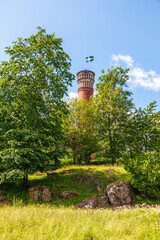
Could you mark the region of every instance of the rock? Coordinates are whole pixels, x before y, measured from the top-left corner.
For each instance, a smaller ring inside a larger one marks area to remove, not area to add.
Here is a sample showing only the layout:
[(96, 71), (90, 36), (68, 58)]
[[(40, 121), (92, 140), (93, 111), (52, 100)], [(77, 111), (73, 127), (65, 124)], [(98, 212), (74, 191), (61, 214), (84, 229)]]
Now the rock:
[(79, 204), (75, 205), (80, 208), (92, 208), (90, 209), (97, 208), (105, 208), (110, 205), (109, 200), (107, 196), (102, 196), (102, 194), (98, 194), (100, 193), (96, 194), (93, 194), (95, 195), (86, 198), (81, 202)]
[(7, 203), (7, 198), (2, 192), (1, 190), (0, 192), (0, 203)]
[(121, 182), (117, 182), (119, 183), (113, 183), (108, 185), (105, 191), (105, 192), (108, 196), (109, 200), (111, 204), (111, 205), (115, 206), (132, 205), (135, 199), (135, 196), (133, 192), (129, 183)]
[(52, 192), (52, 197), (56, 198), (60, 197), (60, 192), (58, 191), (54, 192)]
[(82, 183), (95, 180), (98, 178), (99, 174), (100, 173), (94, 172), (96, 173), (92, 173), (80, 174), (75, 174), (73, 177), (73, 181), (75, 181), (79, 183)]
[(28, 191), (29, 195), (29, 199), (32, 199), (34, 201), (39, 202), (39, 192), (38, 188), (32, 187), (33, 188), (29, 188)]
[(68, 175), (72, 174), (74, 170), (70, 169), (71, 170), (66, 170), (59, 173), (62, 175)]
[(146, 208), (155, 207), (155, 205), (153, 206), (154, 205), (149, 205), (145, 203), (141, 204), (135, 204), (135, 208)]
[(42, 202), (46, 202), (51, 200), (52, 198), (52, 194), (49, 188), (45, 187), (44, 187), (42, 191)]
[(135, 208), (139, 208), (140, 206), (140, 204), (135, 204)]
[(60, 175), (56, 172), (50, 172), (52, 173), (48, 172), (47, 173), (47, 177), (58, 177)]
[(69, 190), (62, 192), (60, 195), (61, 198), (71, 199), (76, 197), (80, 194), (79, 193)]
[(66, 185), (56, 185), (56, 188), (60, 189), (63, 188), (68, 188), (68, 186)]
[(49, 188), (45, 186), (41, 186), (43, 187), (35, 187), (29, 188), (29, 198), (36, 202), (46, 202), (51, 200), (52, 198), (52, 194)]
[(121, 209), (133, 209), (133, 206), (131, 205), (122, 205), (124, 206), (120, 206), (114, 207), (114, 210)]
[(105, 208), (110, 205), (109, 201), (108, 196), (103, 196), (98, 199), (97, 207), (100, 208)]
[(147, 205), (148, 204), (145, 203), (141, 204), (141, 207), (147, 207)]
[(158, 205), (154, 204), (152, 204), (151, 207), (156, 208), (154, 207), (158, 207)]
[(92, 209), (96, 207), (97, 205), (97, 201), (93, 199), (89, 199), (91, 200), (84, 200), (80, 203), (76, 205), (78, 208)]

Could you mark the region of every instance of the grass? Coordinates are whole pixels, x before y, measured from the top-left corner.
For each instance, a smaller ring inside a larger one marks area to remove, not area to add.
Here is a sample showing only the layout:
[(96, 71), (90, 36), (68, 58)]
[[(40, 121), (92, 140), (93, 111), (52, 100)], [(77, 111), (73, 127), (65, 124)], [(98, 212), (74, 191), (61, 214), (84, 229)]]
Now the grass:
[[(59, 206), (70, 206), (75, 205), (80, 202), (85, 198), (94, 195), (97, 191), (97, 182), (103, 191), (109, 183), (121, 181), (130, 182), (131, 176), (122, 166), (99, 165), (79, 166), (69, 165), (71, 166), (66, 166), (59, 169), (55, 171), (59, 175), (55, 177), (47, 177), (47, 173), (40, 173), (29, 175), (29, 187), (36, 186), (49, 186), (52, 192), (61, 192), (67, 190), (72, 190), (79, 193), (77, 197), (73, 199), (69, 199), (69, 200), (56, 197), (51, 200), (49, 204)], [(4, 190), (11, 205), (12, 204), (25, 203), (25, 204), (32, 203), (32, 201), (28, 199), (28, 193), (24, 191), (22, 184), (22, 179), (20, 178), (15, 181), (6, 184), (1, 186), (0, 189)], [(82, 183), (78, 183), (80, 182), (73, 181), (73, 177), (75, 174), (84, 175), (89, 173), (91, 174), (94, 173), (98, 173), (98, 178), (90, 179), (92, 180)], [(160, 200), (143, 198), (138, 194), (136, 198), (136, 203), (141, 203), (145, 202), (148, 204), (159, 204)], [(45, 205), (47, 203), (41, 203)]]
[[(86, 197), (88, 197), (96, 193), (97, 193), (97, 182), (103, 191), (110, 182), (123, 181), (130, 182), (130, 174), (125, 171), (123, 167), (117, 166), (108, 166), (104, 165), (98, 166), (93, 165), (87, 166), (74, 166), (73, 165), (69, 166), (63, 167), (55, 171), (59, 175), (55, 177), (47, 177), (47, 173), (40, 173), (32, 175), (29, 175), (29, 187), (36, 186), (49, 186), (52, 192), (61, 192), (67, 190), (72, 190), (78, 192), (79, 194), (75, 199), (69, 200), (58, 198), (53, 198), (49, 205), (53, 205), (59, 206), (61, 205), (66, 206), (70, 206), (75, 205)], [(18, 179), (17, 181), (13, 182), (9, 182), (5, 187), (8, 199), (10, 200), (10, 203), (21, 202), (29, 203), (32, 201), (28, 200), (28, 195), (24, 190), (22, 184), (22, 179)], [(72, 180), (75, 174), (84, 175), (89, 173), (91, 174), (97, 172), (98, 176), (84, 183), (80, 183)], [(66, 186), (64, 188), (58, 186)]]
[(43, 205), (32, 205), (20, 207), (10, 206), (0, 207), (0, 240), (10, 240), (14, 239), (19, 240), (58, 240), (56, 239), (65, 240), (129, 240), (156, 240), (160, 239), (160, 208), (125, 210), (118, 210), (114, 211), (110, 209), (102, 210), (82, 210), (69, 207), (68, 208)]
[[(125, 171), (123, 167), (119, 166), (96, 165), (91, 165), (87, 166), (69, 166), (63, 167), (55, 171), (58, 175), (54, 177), (47, 177), (46, 173), (39, 173), (29, 176), (29, 186), (41, 186), (45, 185), (50, 187), (53, 192), (68, 190), (72, 190), (81, 193), (75, 199), (65, 200), (67, 199), (55, 198), (47, 203), (36, 203), (28, 199), (28, 195), (24, 190), (22, 186), (22, 178), (1, 186), (2, 190), (7, 193), (7, 196), (10, 201), (10, 205), (0, 205), (0, 239), (3, 240), (53, 240), (111, 240), (156, 240), (160, 239), (160, 208), (136, 208), (131, 210), (127, 209), (119, 210), (113, 210), (110, 208), (101, 210), (101, 209), (88, 210), (84, 209), (78, 209), (73, 206), (87, 197), (97, 193), (97, 181), (100, 184), (102, 189), (106, 187), (108, 183), (119, 181), (129, 182), (131, 177), (129, 173)], [(84, 176), (86, 174), (91, 174), (93, 173), (97, 173), (94, 178), (82, 183), (73, 180), (73, 176), (76, 174)], [(137, 203), (145, 202), (150, 204), (159, 202), (154, 202), (148, 199), (143, 199), (139, 196), (137, 196)]]

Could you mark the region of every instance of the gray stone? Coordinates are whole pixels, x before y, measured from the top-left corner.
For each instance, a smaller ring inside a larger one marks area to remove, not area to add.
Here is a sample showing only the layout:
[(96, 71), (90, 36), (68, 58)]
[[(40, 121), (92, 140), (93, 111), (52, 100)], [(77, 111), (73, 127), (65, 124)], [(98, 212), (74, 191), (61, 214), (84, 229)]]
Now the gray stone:
[(29, 188), (28, 193), (29, 191), (29, 198), (36, 202), (46, 202), (51, 200), (52, 198), (52, 194), (49, 188), (45, 186), (39, 187), (40, 186), (36, 187)]
[(113, 183), (108, 185), (105, 191), (105, 192), (107, 195), (111, 204), (111, 205), (115, 206), (132, 205), (135, 199), (135, 196), (133, 192), (129, 183), (121, 182), (117, 182), (119, 183)]
[(110, 205), (109, 200), (107, 196), (103, 196), (101, 193), (98, 193), (84, 199), (83, 201), (76, 205), (77, 207), (82, 208), (105, 208)]
[(71, 199), (76, 197), (80, 194), (79, 193), (69, 190), (67, 190), (63, 192), (60, 194), (61, 199), (62, 198)]
[(52, 194), (49, 188), (45, 187), (44, 187), (42, 191), (42, 202), (46, 202), (51, 200), (52, 198)]
[(76, 205), (78, 208), (92, 209), (96, 207), (97, 205), (97, 201), (93, 199), (87, 199), (89, 200), (84, 200), (80, 203)]
[(100, 208), (107, 208), (105, 207), (110, 206), (109, 200), (108, 196), (103, 196), (99, 198), (98, 201), (97, 207)]

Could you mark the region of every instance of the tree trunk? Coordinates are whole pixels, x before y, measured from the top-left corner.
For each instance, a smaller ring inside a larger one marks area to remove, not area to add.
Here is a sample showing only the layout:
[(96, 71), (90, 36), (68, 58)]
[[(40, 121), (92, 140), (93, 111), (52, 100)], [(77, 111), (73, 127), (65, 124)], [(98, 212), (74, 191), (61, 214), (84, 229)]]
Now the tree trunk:
[(28, 173), (25, 173), (23, 179), (23, 185), (26, 191), (27, 189), (28, 191)]
[(76, 157), (74, 153), (73, 154), (73, 164), (76, 165)]
[(116, 158), (114, 157), (112, 157), (111, 164), (114, 165), (116, 161)]

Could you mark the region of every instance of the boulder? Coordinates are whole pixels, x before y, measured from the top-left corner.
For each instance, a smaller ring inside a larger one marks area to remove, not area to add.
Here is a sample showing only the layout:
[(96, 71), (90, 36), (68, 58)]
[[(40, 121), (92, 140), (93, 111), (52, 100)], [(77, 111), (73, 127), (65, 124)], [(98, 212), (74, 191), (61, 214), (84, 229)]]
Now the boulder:
[(108, 196), (104, 196), (100, 197), (97, 201), (97, 207), (100, 208), (106, 208), (107, 206), (111, 206), (110, 205), (109, 201)]
[(80, 208), (91, 208), (89, 209), (98, 208), (105, 208), (110, 205), (109, 200), (107, 196), (102, 196), (102, 194), (98, 194), (100, 193), (97, 194), (93, 194), (95, 195), (86, 198), (81, 202), (79, 204), (75, 205)]
[(67, 190), (63, 192), (60, 194), (61, 199), (62, 198), (71, 199), (76, 197), (80, 194), (79, 193), (69, 190)]
[(97, 204), (97, 201), (93, 199), (88, 200), (90, 199), (86, 200), (88, 199), (84, 200), (75, 206), (77, 206), (79, 208), (91, 209), (96, 208)]
[(52, 194), (49, 188), (45, 187), (44, 187), (42, 191), (42, 202), (46, 202), (51, 200), (52, 198)]
[(96, 181), (99, 176), (99, 173), (95, 172), (93, 173), (89, 173), (81, 174), (77, 174), (73, 175), (73, 181), (80, 183), (82, 183), (92, 181)]
[(40, 186), (36, 187), (29, 188), (29, 198), (36, 202), (46, 202), (51, 200), (52, 198), (52, 194), (49, 188), (45, 186), (39, 187)]
[(107, 195), (112, 206), (113, 205), (114, 207), (119, 206), (128, 205), (132, 205), (135, 199), (135, 196), (133, 192), (129, 183), (121, 182), (117, 182), (119, 183), (112, 183), (108, 185), (105, 191), (105, 192)]

